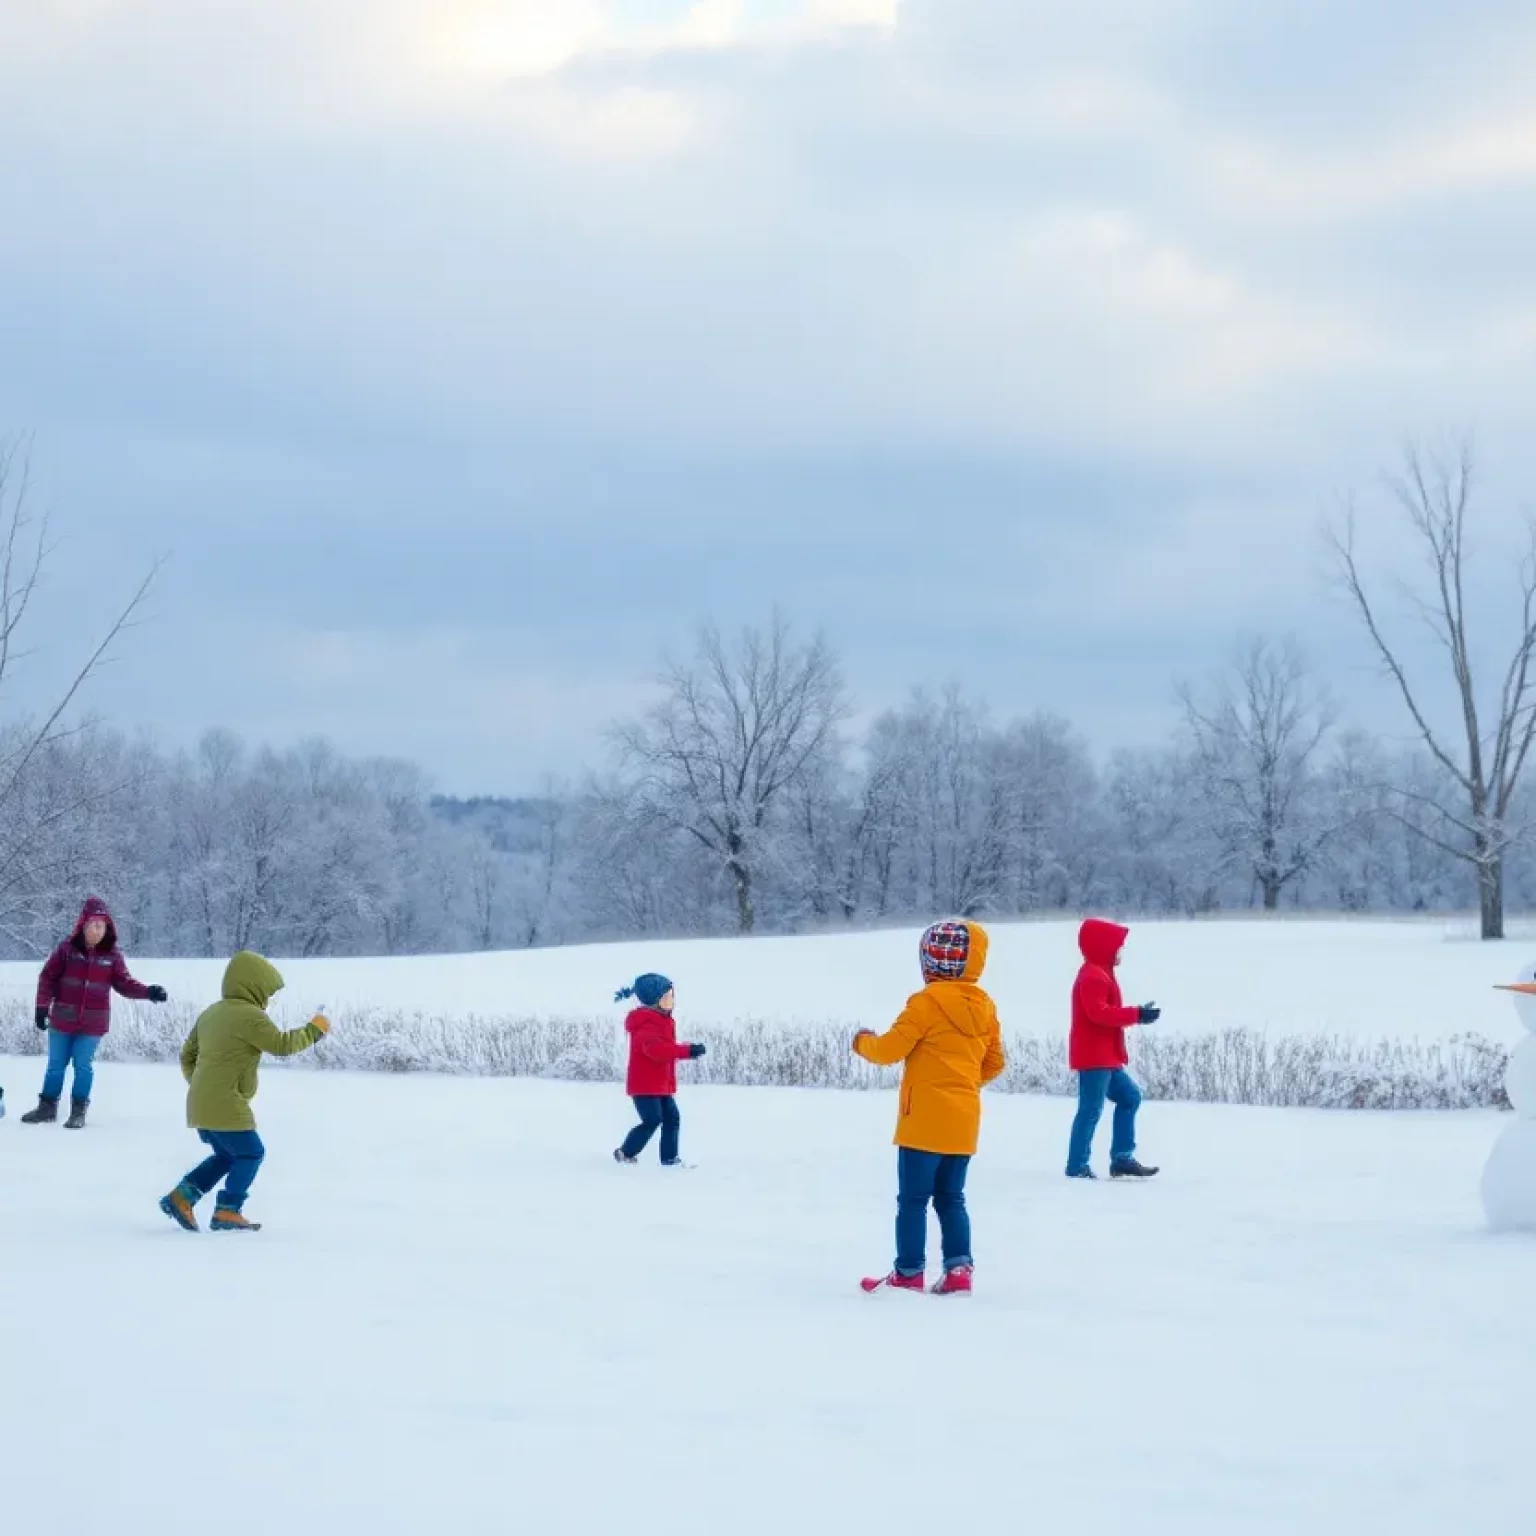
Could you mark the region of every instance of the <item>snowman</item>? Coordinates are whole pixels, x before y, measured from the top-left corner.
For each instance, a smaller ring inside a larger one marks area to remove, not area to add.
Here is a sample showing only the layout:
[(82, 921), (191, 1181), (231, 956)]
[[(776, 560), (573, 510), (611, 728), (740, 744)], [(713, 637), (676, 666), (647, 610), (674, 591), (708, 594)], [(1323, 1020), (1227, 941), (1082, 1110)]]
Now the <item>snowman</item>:
[(1506, 1073), (1506, 1090), (1516, 1116), (1504, 1129), (1494, 1147), (1482, 1179), (1482, 1197), (1489, 1226), (1496, 1231), (1525, 1231), (1536, 1233), (1536, 965), (1526, 967), (1519, 982), (1501, 985), (1500, 989), (1511, 992), (1520, 1020), (1527, 1032), (1512, 1053)]

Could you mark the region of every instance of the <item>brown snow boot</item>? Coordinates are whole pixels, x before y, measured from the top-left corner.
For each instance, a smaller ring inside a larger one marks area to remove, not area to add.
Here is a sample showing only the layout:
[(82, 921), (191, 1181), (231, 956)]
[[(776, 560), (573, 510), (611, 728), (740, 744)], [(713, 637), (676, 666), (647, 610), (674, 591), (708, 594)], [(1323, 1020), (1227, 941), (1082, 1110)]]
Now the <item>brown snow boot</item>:
[(223, 1204), (217, 1204), (210, 1225), (212, 1231), (235, 1231), (256, 1232), (261, 1230), (261, 1224), (252, 1222), (246, 1219), (240, 1210)]
[(88, 1106), (88, 1100), (73, 1097), (71, 1104), (71, 1113), (65, 1124), (65, 1128), (72, 1129), (79, 1129), (84, 1127), (86, 1122), (86, 1113)]
[(21, 1122), (28, 1124), (53, 1123), (57, 1120), (58, 1099), (40, 1095), (37, 1107), (21, 1117)]

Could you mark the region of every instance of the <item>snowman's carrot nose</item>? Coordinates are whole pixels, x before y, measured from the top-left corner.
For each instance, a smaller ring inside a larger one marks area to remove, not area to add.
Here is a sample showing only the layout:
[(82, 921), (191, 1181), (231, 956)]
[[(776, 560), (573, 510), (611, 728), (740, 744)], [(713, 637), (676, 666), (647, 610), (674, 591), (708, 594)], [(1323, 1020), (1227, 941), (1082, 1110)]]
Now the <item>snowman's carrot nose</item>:
[(1528, 983), (1502, 984), (1495, 984), (1496, 990), (1504, 990), (1522, 994), (1536, 996), (1536, 982)]

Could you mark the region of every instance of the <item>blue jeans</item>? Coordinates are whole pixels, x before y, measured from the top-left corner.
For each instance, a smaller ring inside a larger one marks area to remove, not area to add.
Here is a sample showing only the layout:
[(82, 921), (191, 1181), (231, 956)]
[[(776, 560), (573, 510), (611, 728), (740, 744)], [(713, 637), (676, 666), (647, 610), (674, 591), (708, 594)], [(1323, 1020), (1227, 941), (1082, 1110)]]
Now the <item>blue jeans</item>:
[(226, 1181), (217, 1203), (222, 1208), (240, 1210), (264, 1159), (264, 1145), (256, 1131), (235, 1132), (199, 1130), (197, 1134), (202, 1142), (212, 1148), (212, 1155), (185, 1176), (184, 1182), (205, 1196), (223, 1177)]
[(675, 1098), (670, 1096), (640, 1096), (632, 1099), (641, 1121), (627, 1136), (621, 1147), (624, 1157), (635, 1158), (644, 1149), (658, 1128), (661, 1132), (660, 1159), (664, 1165), (675, 1164), (679, 1159), (680, 1115)]
[(47, 1041), (47, 1064), (41, 1096), (54, 1100), (62, 1098), (66, 1069), (73, 1067), (72, 1095), (76, 1100), (90, 1100), (94, 1079), (94, 1058), (101, 1042), (98, 1036), (68, 1033), (50, 1029)]
[(1078, 1075), (1078, 1108), (1071, 1131), (1067, 1174), (1076, 1174), (1089, 1167), (1093, 1140), (1106, 1100), (1114, 1104), (1111, 1156), (1111, 1165), (1131, 1158), (1135, 1151), (1135, 1121), (1142, 1099), (1141, 1091), (1128, 1072), (1121, 1068), (1080, 1071)]
[(972, 1264), (970, 1223), (964, 1192), (970, 1157), (965, 1155), (947, 1155), (900, 1148), (898, 1159), (898, 1210), (896, 1222), (896, 1271), (904, 1275), (923, 1274), (926, 1264), (927, 1212), (930, 1201), (940, 1226), (944, 1269)]

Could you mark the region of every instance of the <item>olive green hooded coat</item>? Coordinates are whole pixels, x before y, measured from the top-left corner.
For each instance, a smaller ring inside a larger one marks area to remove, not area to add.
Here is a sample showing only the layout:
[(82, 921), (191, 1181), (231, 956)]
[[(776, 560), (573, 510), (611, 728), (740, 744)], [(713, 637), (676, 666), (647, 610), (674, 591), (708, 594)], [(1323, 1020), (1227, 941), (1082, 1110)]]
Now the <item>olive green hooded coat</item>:
[(264, 1011), (271, 998), (284, 987), (283, 977), (267, 959), (245, 950), (232, 957), (224, 976), (221, 1001), (202, 1012), (182, 1048), (179, 1062), (188, 1085), (187, 1117), (190, 1128), (214, 1131), (250, 1131), (257, 1127), (250, 1103), (258, 1091), (258, 1065), (263, 1052), (282, 1058), (298, 1054), (324, 1039), (324, 1031), (314, 1023), (281, 1032)]

